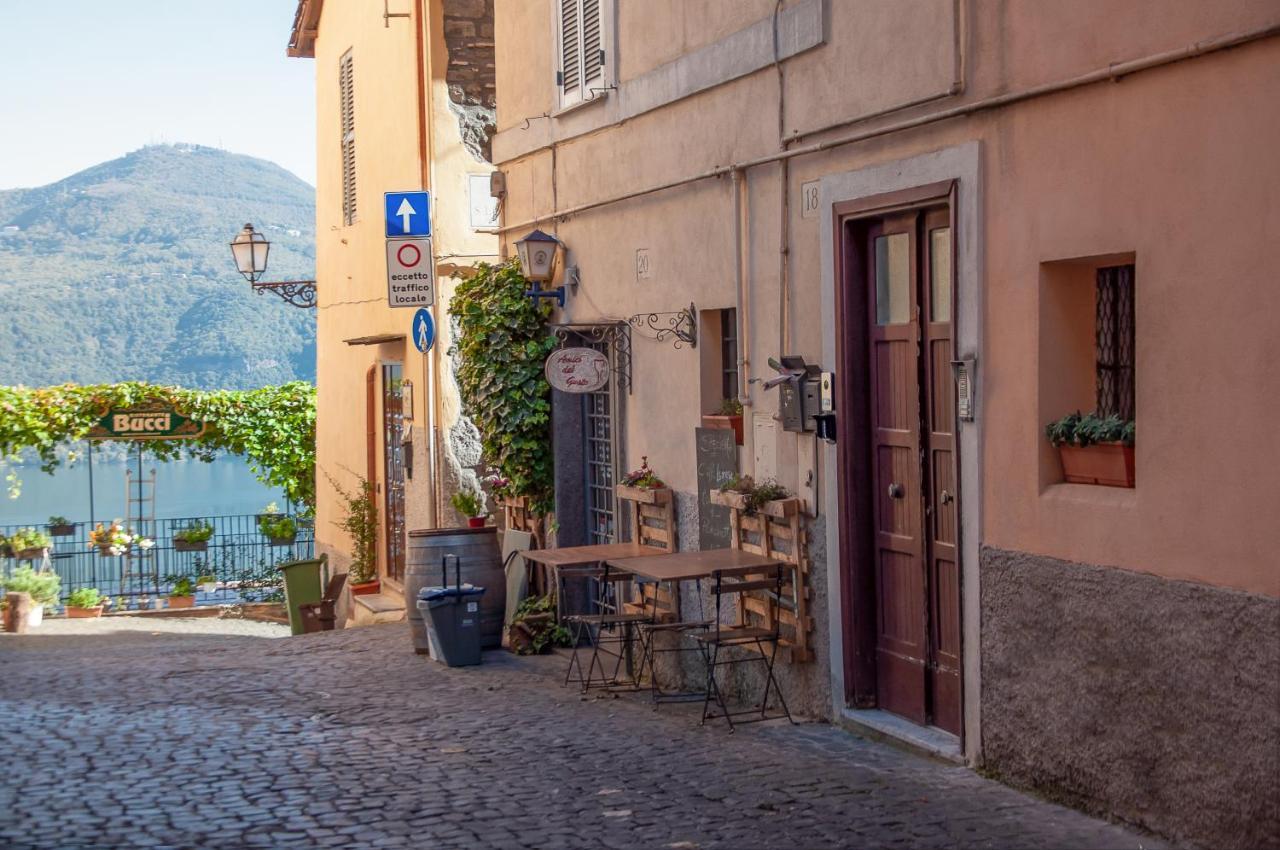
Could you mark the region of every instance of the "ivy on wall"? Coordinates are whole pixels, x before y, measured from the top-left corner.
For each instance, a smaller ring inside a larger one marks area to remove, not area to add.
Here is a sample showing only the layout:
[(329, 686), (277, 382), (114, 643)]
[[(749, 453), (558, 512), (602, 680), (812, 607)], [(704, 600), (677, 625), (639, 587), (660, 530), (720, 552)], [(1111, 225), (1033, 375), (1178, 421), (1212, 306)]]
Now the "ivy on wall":
[(101, 385), (68, 384), (38, 388), (0, 386), (0, 459), (16, 457), (23, 450), (33, 450), (40, 458), (42, 471), (51, 472), (62, 462), (57, 449), (65, 443), (81, 440), (107, 411), (123, 409), (158, 402), (207, 425), (202, 436), (187, 440), (131, 440), (160, 461), (187, 455), (210, 461), (221, 451), (245, 456), (256, 476), (266, 485), (283, 489), (290, 499), (313, 509), (315, 502), (315, 387), (303, 381), (245, 391), (201, 391), (136, 382)]
[(460, 356), (457, 378), (464, 406), (481, 433), (484, 460), (510, 482), (498, 495), (524, 497), (534, 513), (545, 515), (553, 511), (554, 486), (550, 428), (550, 388), (543, 374), (544, 362), (557, 343), (543, 325), (551, 309), (524, 295), (529, 285), (515, 260), (500, 265), (480, 264), (476, 273), (457, 285), (449, 311), (458, 324), (458, 336), (450, 353)]

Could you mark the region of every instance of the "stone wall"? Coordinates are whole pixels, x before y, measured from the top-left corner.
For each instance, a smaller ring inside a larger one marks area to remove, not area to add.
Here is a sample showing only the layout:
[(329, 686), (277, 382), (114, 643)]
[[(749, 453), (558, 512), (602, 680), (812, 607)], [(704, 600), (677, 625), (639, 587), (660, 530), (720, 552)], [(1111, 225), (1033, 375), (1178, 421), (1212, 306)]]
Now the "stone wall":
[(463, 143), (477, 160), (491, 162), (490, 140), (496, 129), (496, 103), (493, 0), (444, 0), (444, 34), (449, 57), (446, 78), (451, 110), (458, 118)]
[(982, 618), (982, 741), (984, 764), (1010, 782), (1027, 786), (1072, 805), (1116, 817), (1188, 843), (1217, 848), (1280, 847), (1280, 599), (986, 547), (981, 558)]

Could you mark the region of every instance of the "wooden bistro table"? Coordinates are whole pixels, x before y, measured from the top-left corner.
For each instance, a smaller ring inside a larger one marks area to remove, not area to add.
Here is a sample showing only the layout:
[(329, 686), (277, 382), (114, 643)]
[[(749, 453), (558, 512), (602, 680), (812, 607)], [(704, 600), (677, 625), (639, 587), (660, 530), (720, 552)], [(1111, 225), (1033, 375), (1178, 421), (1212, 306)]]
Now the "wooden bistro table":
[(525, 560), (547, 568), (553, 573), (552, 585), (556, 591), (557, 619), (561, 619), (563, 602), (558, 579), (559, 570), (563, 568), (583, 567), (605, 562), (621, 570), (626, 570), (622, 565), (635, 558), (665, 555), (664, 549), (631, 542), (599, 544), (552, 549), (532, 550), (523, 553)]

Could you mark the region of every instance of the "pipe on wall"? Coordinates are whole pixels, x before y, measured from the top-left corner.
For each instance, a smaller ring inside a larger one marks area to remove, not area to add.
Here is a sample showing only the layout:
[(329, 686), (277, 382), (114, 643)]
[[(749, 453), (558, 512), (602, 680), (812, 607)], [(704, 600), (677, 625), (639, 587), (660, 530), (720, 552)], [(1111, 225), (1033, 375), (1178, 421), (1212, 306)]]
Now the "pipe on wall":
[[(427, 191), (432, 187), (430, 122), (431, 92), (428, 82), (426, 62), (428, 27), (424, 0), (414, 0), (413, 19), (416, 51), (418, 147), (421, 187)], [(423, 355), (426, 424), (428, 493), (428, 519), (430, 527), (437, 529), (440, 525), (441, 478), (439, 474), (438, 399), (436, 380), (438, 373), (437, 349)], [(435, 303), (431, 308), (433, 320), (439, 328), (439, 318)]]

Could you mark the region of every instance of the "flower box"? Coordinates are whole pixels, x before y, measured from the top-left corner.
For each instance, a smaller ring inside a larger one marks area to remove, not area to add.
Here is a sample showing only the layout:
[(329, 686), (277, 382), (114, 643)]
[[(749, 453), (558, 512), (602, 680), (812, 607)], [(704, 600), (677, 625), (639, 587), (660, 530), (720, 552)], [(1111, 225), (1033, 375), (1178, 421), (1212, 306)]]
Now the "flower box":
[(718, 505), (739, 510), (745, 510), (747, 506), (747, 495), (734, 491), (713, 489), (709, 491), (709, 498), (712, 504)]
[[(803, 500), (796, 497), (782, 499), (765, 502), (759, 509), (759, 513), (768, 516), (781, 519), (786, 519), (800, 512), (803, 505)], [(738, 510), (747, 510), (748, 504), (747, 495), (738, 492), (713, 489), (708, 492), (711, 503)]]
[(1115, 442), (1094, 444), (1084, 447), (1065, 444), (1058, 446), (1065, 479), (1068, 483), (1075, 483), (1130, 488), (1135, 487), (1135, 466), (1134, 447)]
[(66, 606), (65, 611), (66, 617), (70, 619), (83, 618), (97, 618), (101, 616), (105, 608), (102, 604), (97, 606), (84, 608), (71, 606)]
[(178, 552), (203, 552), (207, 551), (208, 541), (199, 541), (195, 542), (177, 539), (173, 539), (173, 549)]
[(46, 526), (49, 535), (55, 537), (63, 537), (74, 536), (79, 525), (75, 523), (68, 523), (66, 524), (50, 525)]
[(195, 606), (195, 595), (186, 595), (182, 596), (168, 596), (168, 608), (175, 609), (191, 608)]
[(358, 583), (352, 583), (349, 585), (352, 595), (368, 595), (380, 593), (380, 580), (375, 579), (370, 581)]
[(671, 489), (666, 487), (656, 488), (645, 488), (619, 484), (616, 488), (616, 494), (618, 498), (629, 500), (644, 504), (667, 504), (671, 498)]
[(734, 432), (736, 446), (744, 445), (743, 415), (735, 415), (703, 414), (702, 419), (702, 427), (710, 429), (730, 430)]
[(40, 560), (44, 558), (48, 550), (44, 547), (35, 547), (14, 551), (12, 557), (19, 560)]
[(293, 545), (296, 539), (296, 531), (295, 534), (284, 537), (268, 537), (269, 545), (274, 546), (289, 546)]

